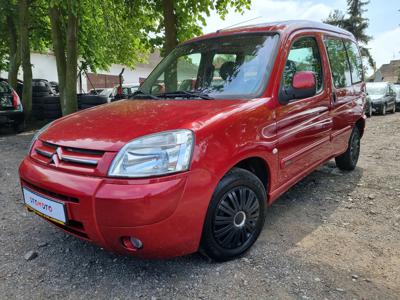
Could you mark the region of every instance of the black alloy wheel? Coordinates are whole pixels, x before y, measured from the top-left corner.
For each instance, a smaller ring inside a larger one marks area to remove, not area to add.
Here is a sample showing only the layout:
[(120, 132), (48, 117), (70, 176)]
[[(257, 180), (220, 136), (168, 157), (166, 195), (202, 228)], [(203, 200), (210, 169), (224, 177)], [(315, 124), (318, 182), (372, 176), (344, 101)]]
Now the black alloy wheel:
[(254, 243), (258, 237), (263, 227), (265, 215), (266, 193), (264, 185), (256, 175), (251, 172), (244, 169), (235, 168), (230, 171), (222, 178), (214, 192), (209, 206), (204, 224), (200, 248), (200, 252), (217, 261), (225, 261), (236, 258), (246, 252)]
[(234, 249), (243, 246), (251, 237), (255, 233), (257, 222), (260, 216), (260, 206), (256, 194), (248, 188), (243, 186), (239, 186), (232, 189), (222, 197), (217, 207), (213, 222), (213, 235), (220, 246), (226, 249)]
[(355, 126), (350, 137), (347, 150), (342, 154), (339, 156), (335, 158), (336, 164), (339, 169), (347, 171), (351, 171), (354, 170), (358, 162), (359, 157), (360, 153), (360, 143), (361, 137), (360, 132), (357, 126)]

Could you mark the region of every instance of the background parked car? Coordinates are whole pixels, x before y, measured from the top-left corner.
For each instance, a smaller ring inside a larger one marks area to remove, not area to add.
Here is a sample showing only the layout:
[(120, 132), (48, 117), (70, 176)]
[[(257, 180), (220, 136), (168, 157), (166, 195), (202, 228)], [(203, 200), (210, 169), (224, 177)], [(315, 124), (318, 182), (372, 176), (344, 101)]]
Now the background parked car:
[(16, 132), (23, 132), (25, 125), (24, 119), (23, 108), (20, 99), (16, 91), (12, 89), (8, 82), (4, 80), (0, 80), (0, 124), (11, 124)]
[(372, 105), (372, 101), (369, 95), (366, 98), (365, 109), (365, 113), (367, 117), (372, 117), (373, 111)]
[(396, 94), (396, 110), (399, 111), (400, 111), (400, 84), (396, 84), (392, 87), (394, 87), (394, 90)]
[(114, 92), (115, 92), (114, 88), (106, 88), (99, 94), (102, 96), (103, 96), (107, 97), (107, 101), (110, 102), (111, 102), (115, 95)]
[(122, 85), (122, 89), (123, 90), (119, 91), (119, 85), (118, 85), (114, 87), (113, 96), (113, 101), (115, 100), (126, 99), (139, 89), (140, 85), (139, 83), (128, 83)]
[(396, 113), (395, 99), (396, 95), (393, 88), (393, 84), (386, 82), (372, 82), (366, 84), (367, 92), (372, 102), (373, 113), (378, 113), (384, 116), (388, 112)]

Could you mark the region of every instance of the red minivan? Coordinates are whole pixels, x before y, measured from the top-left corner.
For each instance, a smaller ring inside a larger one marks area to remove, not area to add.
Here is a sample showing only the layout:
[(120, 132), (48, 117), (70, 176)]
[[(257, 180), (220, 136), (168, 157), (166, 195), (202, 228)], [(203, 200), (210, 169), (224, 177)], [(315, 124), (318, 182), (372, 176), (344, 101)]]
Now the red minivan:
[(341, 170), (353, 170), (357, 164), (366, 118), (364, 112), (365, 87), (359, 50), (352, 34), (336, 27), (308, 21), (289, 21), (223, 30), (188, 41), (180, 45), (157, 66), (138, 91), (129, 99), (85, 110), (52, 122), (34, 136), (29, 152), (19, 168), (25, 205), (29, 209), (68, 233), (115, 252), (151, 258), (165, 258), (183, 255), (199, 251), (217, 261), (229, 260), (242, 254), (252, 246), (263, 228), (266, 208), (293, 185), (322, 164), (333, 158)]

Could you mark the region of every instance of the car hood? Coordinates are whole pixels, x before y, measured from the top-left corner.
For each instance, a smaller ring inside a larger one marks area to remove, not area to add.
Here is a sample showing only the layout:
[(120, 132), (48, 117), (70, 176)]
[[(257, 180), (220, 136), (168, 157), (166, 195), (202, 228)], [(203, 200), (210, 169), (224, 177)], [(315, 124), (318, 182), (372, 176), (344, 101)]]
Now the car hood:
[(230, 114), (254, 105), (254, 101), (236, 100), (124, 100), (78, 112), (56, 121), (44, 132), (40, 135), (40, 139), (47, 142), (67, 147), (107, 151), (118, 151), (128, 142), (138, 137), (158, 132), (177, 129), (190, 129), (195, 131), (213, 122), (217, 122)]
[(384, 97), (384, 95), (369, 95), (369, 96), (372, 102), (373, 101), (382, 100)]

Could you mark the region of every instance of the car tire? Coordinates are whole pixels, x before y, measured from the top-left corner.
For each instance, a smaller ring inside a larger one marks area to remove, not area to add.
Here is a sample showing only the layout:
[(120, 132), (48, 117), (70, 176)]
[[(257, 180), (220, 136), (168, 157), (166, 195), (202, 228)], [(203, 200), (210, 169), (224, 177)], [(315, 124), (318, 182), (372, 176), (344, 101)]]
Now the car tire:
[(352, 132), (348, 143), (348, 147), (345, 153), (335, 158), (336, 164), (337, 167), (342, 170), (346, 171), (350, 171), (354, 170), (357, 164), (359, 158), (360, 150), (360, 145), (361, 137), (359, 129), (355, 126)]
[(90, 105), (94, 106), (103, 104), (108, 103), (108, 100), (106, 96), (100, 95), (81, 95), (78, 97), (78, 101), (82, 104)]
[(372, 110), (373, 108), (372, 109), (372, 105), (370, 102), (369, 107), (369, 109), (367, 117), (371, 118), (373, 114)]
[(14, 131), (17, 133), (22, 133), (25, 129), (26, 126), (25, 121), (21, 121), (19, 122), (14, 124), (13, 127)]
[(394, 104), (392, 112), (394, 115), (396, 112), (396, 104)]
[(384, 115), (382, 116), (386, 115), (386, 105), (385, 103), (382, 107), (381, 111), (381, 115)]
[(254, 243), (257, 239), (263, 227), (265, 218), (265, 206), (266, 192), (264, 186), (258, 177), (246, 170), (238, 168), (234, 168), (224, 176), (216, 187), (209, 205), (203, 229), (200, 250), (201, 253), (216, 261), (227, 261), (238, 257), (245, 253)]
[(62, 113), (61, 110), (45, 110), (43, 113), (43, 118), (49, 120), (54, 120), (59, 118), (62, 117)]

